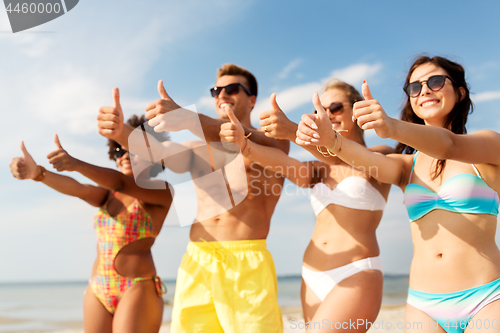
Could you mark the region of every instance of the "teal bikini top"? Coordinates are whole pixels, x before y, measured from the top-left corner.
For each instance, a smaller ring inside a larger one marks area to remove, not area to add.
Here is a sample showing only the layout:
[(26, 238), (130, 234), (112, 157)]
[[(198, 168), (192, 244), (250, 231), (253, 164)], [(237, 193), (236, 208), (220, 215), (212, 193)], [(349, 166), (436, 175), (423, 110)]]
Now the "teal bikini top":
[[(440, 209), (458, 213), (481, 214), (490, 214), (496, 216), (498, 215), (499, 199), (498, 193), (486, 184), (479, 174), (475, 166), (472, 165), (477, 175), (464, 173), (453, 176), (445, 182), (437, 193), (421, 185), (415, 184), (408, 184), (404, 191), (404, 200), (411, 222), (419, 219), (430, 212), (436, 209)], [(414, 156), (409, 182), (410, 183), (418, 151)]]

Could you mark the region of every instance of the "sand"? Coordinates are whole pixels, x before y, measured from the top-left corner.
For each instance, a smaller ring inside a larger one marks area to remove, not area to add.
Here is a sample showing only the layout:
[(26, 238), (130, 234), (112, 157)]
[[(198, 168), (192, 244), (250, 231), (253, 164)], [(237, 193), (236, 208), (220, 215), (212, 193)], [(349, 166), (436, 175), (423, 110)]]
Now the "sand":
[[(368, 332), (371, 333), (383, 332), (392, 333), (404, 333), (402, 328), (404, 316), (404, 306), (383, 306), (376, 320), (371, 328)], [(302, 315), (302, 311), (300, 307), (282, 307), (284, 329), (284, 333), (300, 333), (307, 332), (301, 327), (304, 327), (304, 323)], [(53, 333), (83, 333), (83, 329), (70, 328), (72, 329), (61, 330)], [(165, 322), (160, 329), (160, 333), (170, 333), (170, 323)], [(21, 332), (14, 332), (17, 333), (43, 333), (38, 331), (23, 331)], [(0, 324), (7, 322), (0, 320)], [(398, 329), (398, 323), (401, 328)]]
[[(404, 315), (404, 306), (383, 306), (376, 320), (374, 321), (373, 326), (367, 325), (370, 327), (369, 333), (385, 332), (392, 333), (403, 333), (404, 331), (403, 327)], [(286, 307), (282, 308), (284, 328), (284, 333), (304, 333), (307, 331), (301, 327), (305, 325), (300, 307)], [(397, 329), (398, 323), (401, 328)], [(366, 323), (362, 324), (366, 326)]]

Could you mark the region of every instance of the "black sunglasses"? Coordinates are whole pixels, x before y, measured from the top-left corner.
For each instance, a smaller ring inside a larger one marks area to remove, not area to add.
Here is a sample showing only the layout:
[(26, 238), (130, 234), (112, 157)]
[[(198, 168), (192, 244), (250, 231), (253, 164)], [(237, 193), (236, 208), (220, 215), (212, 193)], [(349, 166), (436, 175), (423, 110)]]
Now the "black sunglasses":
[(446, 75), (436, 75), (428, 78), (428, 80), (418, 81), (413, 82), (408, 84), (403, 88), (406, 93), (409, 97), (417, 97), (421, 92), (424, 82), (426, 83), (428, 88), (432, 91), (438, 91), (444, 87), (446, 78), (447, 78), (453, 83), (455, 83), (452, 78)]
[[(325, 108), (328, 112), (328, 109), (332, 115), (338, 114), (342, 114), (344, 110), (344, 106), (348, 103), (343, 102), (341, 103), (332, 103), (329, 107)], [(314, 110), (315, 115), (317, 111), (318, 110)]]
[(219, 96), (223, 89), (225, 89), (227, 94), (230, 95), (234, 95), (239, 93), (239, 89), (240, 87), (250, 96), (252, 95), (250, 91), (240, 83), (233, 83), (228, 85), (220, 87), (216, 86), (210, 89), (211, 94), (214, 98)]
[(128, 151), (120, 147), (116, 147), (113, 153), (113, 155), (115, 160), (116, 160), (121, 157), (125, 155)]

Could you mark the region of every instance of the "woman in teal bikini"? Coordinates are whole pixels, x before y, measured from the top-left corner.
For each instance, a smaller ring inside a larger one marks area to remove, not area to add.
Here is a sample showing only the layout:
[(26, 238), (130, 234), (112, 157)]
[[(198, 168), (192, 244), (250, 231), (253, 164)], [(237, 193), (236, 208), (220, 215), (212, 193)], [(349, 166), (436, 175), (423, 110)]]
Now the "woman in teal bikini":
[(394, 184), (403, 189), (411, 225), (414, 253), (410, 273), (410, 286), (405, 316), (406, 332), (473, 332), (481, 328), (489, 332), (500, 332), (500, 270), (500, 251), (495, 243), (500, 185), (500, 134), (492, 131), (480, 131), (466, 136), (465, 126), (468, 115), (473, 109), (463, 67), (445, 58), (421, 56), (415, 61), (407, 76), (404, 88), (408, 98), (402, 113), (402, 121), (388, 117), (379, 103), (372, 98), (367, 83), (363, 82), (363, 94), (366, 100), (354, 104), (354, 116), (362, 129), (374, 129), (381, 138), (391, 138), (400, 142), (399, 150), (408, 153), (403, 155), (385, 155), (376, 154), (336, 133), (331, 126), (317, 96), (313, 96), (313, 102), (319, 115), (303, 115), (297, 134), (297, 143), (323, 146), (351, 165), (368, 170), (381, 182)]

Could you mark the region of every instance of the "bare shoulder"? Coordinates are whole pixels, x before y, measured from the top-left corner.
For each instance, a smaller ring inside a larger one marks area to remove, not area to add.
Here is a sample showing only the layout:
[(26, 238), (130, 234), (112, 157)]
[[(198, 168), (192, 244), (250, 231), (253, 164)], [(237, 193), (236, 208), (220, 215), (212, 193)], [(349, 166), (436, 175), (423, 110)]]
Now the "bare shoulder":
[(392, 147), (387, 145), (378, 145), (370, 147), (368, 149), (374, 152), (377, 152), (386, 155), (395, 153), (395, 148)]
[(492, 138), (500, 141), (500, 133), (497, 132), (492, 130), (481, 130), (469, 135), (472, 136), (478, 136)]

